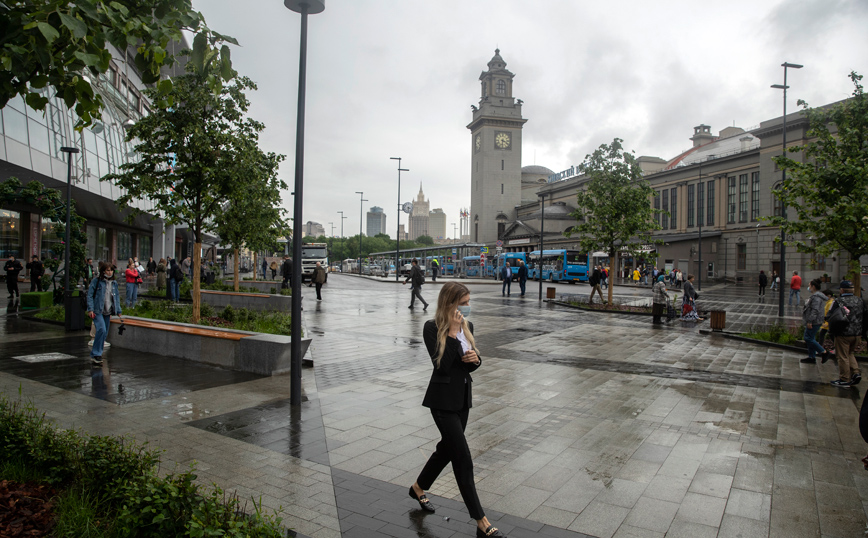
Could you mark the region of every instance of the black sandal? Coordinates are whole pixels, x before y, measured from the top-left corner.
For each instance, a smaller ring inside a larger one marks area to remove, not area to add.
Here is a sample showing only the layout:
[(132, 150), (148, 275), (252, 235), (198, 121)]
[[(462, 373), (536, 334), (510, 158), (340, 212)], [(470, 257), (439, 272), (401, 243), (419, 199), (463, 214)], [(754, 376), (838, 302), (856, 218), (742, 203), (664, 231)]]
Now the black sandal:
[(409, 496), (418, 502), (422, 510), (427, 511), (433, 513), (435, 512), (435, 508), (430, 501), (429, 501), (424, 493), (419, 496), (416, 495), (414, 490), (412, 486), (409, 489)]
[(477, 538), (505, 538), (507, 536), (500, 532), (497, 528), (491, 525), (484, 531), (483, 531), (477, 527), (476, 532)]

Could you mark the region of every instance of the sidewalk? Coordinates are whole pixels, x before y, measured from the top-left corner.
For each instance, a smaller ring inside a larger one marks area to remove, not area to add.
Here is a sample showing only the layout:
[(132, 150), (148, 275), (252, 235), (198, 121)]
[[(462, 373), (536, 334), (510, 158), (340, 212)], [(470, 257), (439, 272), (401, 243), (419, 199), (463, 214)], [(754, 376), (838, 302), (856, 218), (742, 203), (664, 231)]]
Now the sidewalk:
[[(566, 311), (532, 299), (502, 298), (498, 290), (470, 283), (476, 338), (484, 364), (474, 375), (474, 401), (467, 430), (479, 495), (489, 519), (511, 537), (549, 537), (862, 536), (868, 522), (868, 475), (859, 460), (867, 449), (856, 428), (862, 388), (838, 389), (827, 383), (837, 375), (833, 365), (802, 365), (800, 354), (699, 334), (697, 326), (652, 326), (646, 317)], [(14, 397), (19, 389), (58, 424), (101, 434), (129, 434), (165, 449), (162, 472), (197, 461), (201, 483), (215, 482), (247, 499), (260, 498), (267, 509), (283, 509), (286, 524), (305, 537), (471, 537), (474, 530), (449, 468), (434, 485), (429, 495), (438, 513), (424, 515), (406, 493), (440, 436), (421, 400), (430, 375), (430, 360), (421, 339), (422, 324), (435, 313), (406, 309), (410, 292), (332, 273), (321, 301), (305, 310), (304, 321), (316, 367), (303, 369), (303, 404), (289, 406), (288, 378), (249, 376), (141, 353), (109, 349), (103, 369), (89, 369), (85, 335), (67, 335), (58, 328), (7, 317), (0, 324), (0, 391)], [(705, 290), (706, 296), (732, 299), (733, 290)], [(739, 309), (752, 307), (747, 295), (734, 303)], [(426, 300), (433, 302), (437, 288), (425, 288)], [(737, 322), (753, 313), (732, 312)], [(37, 356), (61, 352), (66, 358)]]

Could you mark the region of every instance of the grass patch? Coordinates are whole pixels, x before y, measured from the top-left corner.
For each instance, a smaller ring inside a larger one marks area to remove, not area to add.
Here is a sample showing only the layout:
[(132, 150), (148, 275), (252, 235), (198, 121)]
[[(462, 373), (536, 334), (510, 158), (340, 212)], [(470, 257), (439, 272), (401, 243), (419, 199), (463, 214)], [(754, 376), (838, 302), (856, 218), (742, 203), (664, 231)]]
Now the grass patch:
[(788, 345), (795, 345), (800, 342), (804, 333), (804, 327), (799, 327), (785, 326), (777, 323), (773, 325), (759, 328), (755, 327), (746, 333), (742, 333), (741, 336), (764, 341)]
[[(284, 312), (263, 312), (250, 310), (242, 308), (238, 309), (228, 306), (221, 309), (217, 309), (203, 302), (200, 306), (200, 325), (279, 335), (291, 335), (291, 314)], [(192, 304), (173, 304), (166, 301), (151, 301), (146, 299), (138, 302), (137, 307), (130, 309), (125, 309), (123, 314), (133, 316), (172, 322), (191, 323), (192, 313)]]
[[(52, 487), (61, 492), (55, 497), (54, 518), (45, 525), (55, 524), (51, 536), (76, 537), (199, 537), (208, 536), (274, 538), (284, 536), (280, 518), (264, 514), (260, 505), (253, 504), (251, 514), (236, 496), (228, 495), (217, 486), (205, 487), (197, 484), (194, 469), (161, 477), (158, 471), (161, 453), (127, 437), (97, 436), (56, 428), (29, 402), (22, 401), (20, 390), (15, 401), (0, 392), (0, 454), (4, 455), (0, 469), (0, 481), (15, 479)], [(11, 517), (27, 519), (26, 512)]]

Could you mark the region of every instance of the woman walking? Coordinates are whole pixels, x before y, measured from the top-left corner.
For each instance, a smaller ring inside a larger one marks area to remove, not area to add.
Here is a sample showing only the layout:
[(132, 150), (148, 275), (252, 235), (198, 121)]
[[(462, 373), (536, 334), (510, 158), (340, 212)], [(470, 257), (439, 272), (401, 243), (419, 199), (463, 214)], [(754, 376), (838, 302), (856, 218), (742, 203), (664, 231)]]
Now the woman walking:
[(442, 438), (409, 491), (410, 497), (418, 501), (422, 509), (432, 513), (436, 510), (423, 492), (430, 488), (447, 464), (451, 462), (460, 492), (471, 517), (477, 521), (476, 536), (480, 538), (506, 537), (499, 530), (490, 524), (482, 509), (475, 487), (471, 455), (464, 434), (472, 401), (472, 380), (470, 373), (476, 370), (481, 364), (473, 335), (473, 325), (464, 319), (470, 314), (470, 291), (465, 285), (455, 282), (448, 282), (440, 291), (435, 319), (426, 322), (423, 331), (423, 337), (434, 367), (422, 405), (429, 408)]
[(149, 257), (149, 260), (147, 264), (147, 273), (149, 278), (153, 278), (155, 276), (158, 263), (152, 258), (154, 257)]
[(135, 308), (138, 294), (138, 285), (142, 280), (139, 271), (136, 266), (136, 263), (131, 257), (128, 261), (127, 268), (125, 272), (126, 286), (126, 297), (127, 305), (131, 308)]
[(684, 294), (682, 306), (682, 321), (690, 321), (699, 322), (704, 321), (704, 318), (699, 317), (695, 302), (698, 297), (698, 295), (693, 286), (694, 275), (688, 274), (687, 279), (684, 283)]
[(166, 276), (167, 272), (166, 261), (162, 257), (156, 267), (157, 285), (157, 290), (163, 290), (167, 285), (167, 278)]
[(121, 316), (122, 310), (119, 295), (117, 282), (114, 278), (113, 268), (107, 262), (100, 262), (98, 274), (90, 283), (87, 295), (87, 313), (96, 328), (91, 355), (92, 363), (97, 366), (102, 364), (102, 355), (111, 315)]
[(272, 280), (276, 280), (276, 276), (278, 268), (277, 262), (273, 260), (269, 266), (270, 272), (271, 270)]
[(808, 357), (801, 359), (800, 363), (816, 363), (816, 353), (825, 354), (825, 348), (817, 341), (816, 336), (824, 322), (824, 317), (825, 307), (828, 297), (820, 291), (821, 283), (820, 279), (813, 279), (809, 285), (811, 295), (805, 304), (803, 312), (803, 320), (805, 323), (805, 329), (803, 339), (808, 350)]
[(763, 270), (761, 270), (758, 278), (759, 294), (758, 296), (762, 298), (765, 294), (765, 289), (768, 283), (768, 279), (766, 275)]

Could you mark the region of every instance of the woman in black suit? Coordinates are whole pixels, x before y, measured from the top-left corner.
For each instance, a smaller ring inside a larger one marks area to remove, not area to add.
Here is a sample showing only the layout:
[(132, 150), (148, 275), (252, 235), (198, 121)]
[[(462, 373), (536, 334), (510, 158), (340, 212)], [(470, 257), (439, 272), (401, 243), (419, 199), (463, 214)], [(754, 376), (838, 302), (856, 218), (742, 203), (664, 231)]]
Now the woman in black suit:
[(472, 401), (472, 378), (470, 373), (476, 370), (481, 364), (473, 335), (473, 325), (464, 319), (470, 312), (470, 292), (465, 285), (455, 282), (449, 282), (442, 287), (438, 299), (435, 319), (427, 321), (423, 330), (423, 337), (434, 367), (422, 405), (430, 408), (435, 423), (442, 437), (414, 484), (410, 487), (409, 496), (418, 501), (422, 509), (433, 513), (435, 509), (424, 493), (433, 483), (447, 464), (451, 462), (460, 492), (471, 517), (477, 521), (477, 537), (484, 538), (506, 537), (499, 530), (490, 524), (482, 509), (475, 487), (471, 455), (464, 434)]

